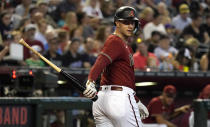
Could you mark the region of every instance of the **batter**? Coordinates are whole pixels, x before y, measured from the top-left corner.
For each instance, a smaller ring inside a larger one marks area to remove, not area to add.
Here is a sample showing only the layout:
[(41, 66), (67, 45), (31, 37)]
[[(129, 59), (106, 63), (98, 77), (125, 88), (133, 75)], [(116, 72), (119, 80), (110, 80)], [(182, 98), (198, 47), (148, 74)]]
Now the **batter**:
[[(97, 59), (95, 64), (91, 69), (86, 85), (86, 89), (83, 94), (90, 99), (95, 97), (96, 93), (98, 96), (98, 100), (95, 102), (93, 102), (93, 107), (92, 107), (94, 119), (95, 119), (96, 127), (142, 127), (141, 119), (147, 118), (149, 114), (147, 109), (141, 102), (135, 94), (136, 87), (135, 86), (134, 65), (133, 56), (133, 52), (131, 48), (128, 44), (128, 39), (132, 36), (138, 31), (139, 25), (139, 21), (136, 15), (136, 10), (129, 6), (124, 6), (117, 9), (115, 14), (114, 21), (116, 28), (113, 34), (108, 37), (100, 54)], [(95, 88), (95, 82), (98, 77), (102, 72), (101, 79), (100, 88), (98, 94)]]

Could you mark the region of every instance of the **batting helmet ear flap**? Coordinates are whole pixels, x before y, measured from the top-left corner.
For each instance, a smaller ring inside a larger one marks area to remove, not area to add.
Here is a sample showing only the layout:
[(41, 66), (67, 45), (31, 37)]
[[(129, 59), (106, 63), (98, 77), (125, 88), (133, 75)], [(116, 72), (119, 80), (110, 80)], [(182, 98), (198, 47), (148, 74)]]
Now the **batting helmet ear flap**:
[(135, 21), (135, 28), (133, 32), (134, 35), (138, 35), (137, 34), (139, 30), (140, 25), (140, 21), (138, 20), (139, 21)]

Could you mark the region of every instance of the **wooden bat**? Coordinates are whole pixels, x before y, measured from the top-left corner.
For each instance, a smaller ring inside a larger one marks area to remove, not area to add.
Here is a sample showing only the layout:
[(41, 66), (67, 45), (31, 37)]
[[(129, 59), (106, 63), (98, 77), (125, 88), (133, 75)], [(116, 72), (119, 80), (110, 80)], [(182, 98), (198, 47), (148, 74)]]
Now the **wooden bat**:
[[(69, 81), (73, 82), (74, 87), (78, 88), (79, 90), (83, 92), (86, 88), (85, 87), (85, 86), (80, 83), (79, 80), (74, 77), (66, 72), (62, 69), (58, 67), (50, 61), (47, 59), (45, 57), (35, 50), (30, 46), (22, 39), (18, 42), (28, 48), (30, 50), (38, 56), (49, 65), (55, 70), (63, 76)], [(90, 100), (95, 101), (99, 98), (98, 97), (97, 94), (93, 99)]]

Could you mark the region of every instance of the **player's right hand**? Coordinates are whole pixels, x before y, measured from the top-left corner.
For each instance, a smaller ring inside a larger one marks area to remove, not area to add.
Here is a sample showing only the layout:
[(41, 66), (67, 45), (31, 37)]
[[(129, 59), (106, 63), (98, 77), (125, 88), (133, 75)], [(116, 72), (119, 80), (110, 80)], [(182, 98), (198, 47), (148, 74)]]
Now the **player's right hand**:
[(95, 97), (97, 93), (97, 91), (95, 87), (95, 82), (93, 81), (88, 80), (86, 83), (86, 88), (84, 92), (83, 93), (84, 96), (91, 99)]
[(142, 103), (141, 103), (140, 99), (138, 103), (137, 103), (139, 110), (141, 119), (144, 119), (148, 117), (149, 116), (149, 112), (146, 106)]

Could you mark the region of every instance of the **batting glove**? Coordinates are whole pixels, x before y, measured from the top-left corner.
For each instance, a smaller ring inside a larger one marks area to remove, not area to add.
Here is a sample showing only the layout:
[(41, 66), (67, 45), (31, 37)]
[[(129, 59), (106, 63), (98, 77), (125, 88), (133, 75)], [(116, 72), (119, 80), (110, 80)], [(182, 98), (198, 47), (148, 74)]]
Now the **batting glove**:
[(139, 101), (137, 104), (139, 109), (141, 119), (144, 119), (148, 117), (149, 115), (148, 109), (147, 109), (145, 105), (142, 104), (140, 100)]
[(88, 80), (86, 83), (86, 88), (84, 92), (83, 91), (84, 96), (91, 99), (95, 97), (97, 93), (97, 91), (95, 87), (95, 82), (93, 81)]

